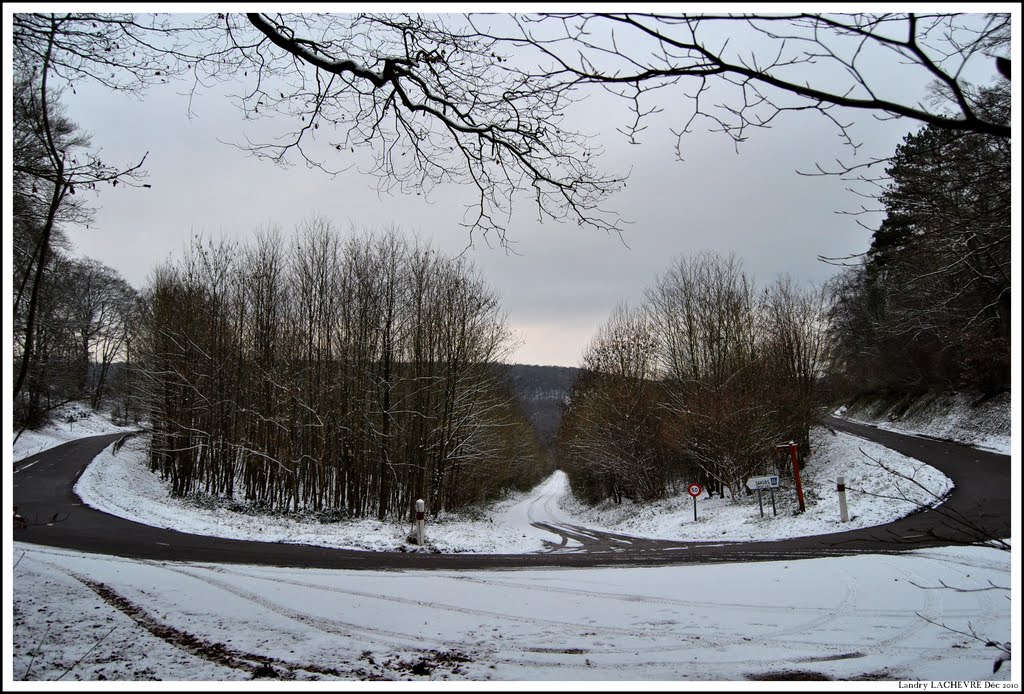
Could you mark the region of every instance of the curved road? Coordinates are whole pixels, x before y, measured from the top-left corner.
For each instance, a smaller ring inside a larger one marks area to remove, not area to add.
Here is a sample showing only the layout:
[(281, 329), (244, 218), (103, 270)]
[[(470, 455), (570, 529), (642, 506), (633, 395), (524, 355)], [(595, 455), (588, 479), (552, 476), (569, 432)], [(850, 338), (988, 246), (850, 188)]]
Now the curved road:
[[(94, 457), (123, 434), (111, 434), (80, 439), (18, 461), (13, 474), (15, 503), (30, 526), (15, 529), (15, 540), (129, 558), (345, 569), (473, 569), (639, 565), (782, 560), (872, 552), (893, 552), (965, 541), (981, 533), (998, 538), (1010, 537), (1011, 457), (943, 441), (902, 435), (830, 417), (831, 427), (869, 439), (938, 468), (954, 481), (954, 492), (940, 508), (921, 512), (887, 525), (840, 533), (767, 542), (699, 542), (646, 539), (591, 530), (580, 526), (536, 524), (562, 537), (545, 553), (508, 555), (377, 552), (332, 549), (295, 544), (242, 541), (195, 535), (134, 523), (85, 506), (73, 491), (74, 483)], [(569, 550), (568, 541), (579, 543)]]

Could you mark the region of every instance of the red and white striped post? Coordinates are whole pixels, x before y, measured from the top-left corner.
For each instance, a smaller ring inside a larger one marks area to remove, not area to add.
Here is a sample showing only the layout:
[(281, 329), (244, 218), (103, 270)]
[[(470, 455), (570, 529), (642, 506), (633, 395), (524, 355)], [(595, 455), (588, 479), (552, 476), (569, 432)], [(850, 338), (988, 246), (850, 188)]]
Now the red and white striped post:
[(845, 480), (844, 476), (839, 476), (837, 479), (837, 489), (839, 500), (841, 522), (848, 522), (849, 519), (846, 493)]
[(425, 501), (419, 498), (416, 502), (417, 539), (417, 545), (422, 547), (424, 543)]

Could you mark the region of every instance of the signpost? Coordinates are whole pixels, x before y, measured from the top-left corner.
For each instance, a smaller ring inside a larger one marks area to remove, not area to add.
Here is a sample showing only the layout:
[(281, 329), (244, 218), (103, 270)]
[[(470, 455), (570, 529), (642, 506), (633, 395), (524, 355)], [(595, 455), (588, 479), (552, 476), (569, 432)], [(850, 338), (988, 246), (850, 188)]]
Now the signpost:
[(701, 494), (703, 490), (702, 486), (697, 483), (690, 483), (687, 490), (693, 499), (694, 519), (696, 522), (697, 518), (697, 499)]
[(757, 491), (758, 495), (760, 513), (761, 517), (764, 517), (762, 494), (764, 489), (770, 490), (772, 503), (773, 515), (777, 516), (777, 512), (774, 495), (774, 489), (779, 487), (779, 479), (778, 475), (754, 477), (747, 480), (746, 485), (749, 489)]
[(747, 480), (746, 485), (749, 489), (755, 490), (759, 490), (779, 488), (779, 475), (771, 475), (769, 476), (753, 477)]

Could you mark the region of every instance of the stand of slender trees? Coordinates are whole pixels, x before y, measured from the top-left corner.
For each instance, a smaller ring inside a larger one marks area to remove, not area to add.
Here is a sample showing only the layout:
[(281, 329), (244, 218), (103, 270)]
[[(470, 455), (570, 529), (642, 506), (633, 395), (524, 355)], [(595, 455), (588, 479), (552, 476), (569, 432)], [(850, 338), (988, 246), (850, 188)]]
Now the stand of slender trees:
[(343, 236), (322, 218), (306, 222), (289, 244), (274, 232), (261, 232), (250, 246), (195, 240), (186, 258), (158, 269), (149, 288), (140, 339), (140, 367), (136, 376), (152, 422), (151, 467), (171, 482), (173, 495), (200, 493), (242, 499), (271, 511), (327, 511), (351, 516), (400, 517), (413, 512), (415, 499), (422, 498), (433, 513), (482, 500), (504, 488), (534, 484), (545, 471), (536, 441), (497, 365), (509, 347), (511, 337), (495, 294), (466, 261), (449, 259), (394, 232)]
[(687, 482), (699, 482), (718, 495), (739, 495), (748, 476), (770, 473), (786, 474), (790, 468), (775, 459), (774, 445), (792, 440), (799, 444), (801, 464), (808, 451), (810, 425), (817, 420), (821, 379), (827, 366), (828, 352), (825, 293), (815, 288), (801, 289), (785, 277), (758, 294), (736, 258), (705, 253), (677, 260), (649, 291), (641, 307), (617, 307), (590, 343), (560, 431), (561, 458), (577, 495), (588, 502), (656, 499), (679, 492)]
[[(17, 431), (45, 426), (62, 406), (74, 401), (87, 401), (94, 409), (124, 397), (116, 365), (129, 359), (137, 298), (135, 290), (113, 269), (91, 259), (75, 257), (66, 227), (90, 223), (93, 214), (83, 195), (75, 195), (75, 185), (90, 187), (81, 177), (87, 166), (88, 139), (65, 113), (57, 93), (43, 91), (38, 74), (16, 71), (12, 80), (11, 314), (12, 342), (11, 364), (13, 377), (12, 418)], [(119, 413), (128, 421), (130, 413), (122, 408)]]

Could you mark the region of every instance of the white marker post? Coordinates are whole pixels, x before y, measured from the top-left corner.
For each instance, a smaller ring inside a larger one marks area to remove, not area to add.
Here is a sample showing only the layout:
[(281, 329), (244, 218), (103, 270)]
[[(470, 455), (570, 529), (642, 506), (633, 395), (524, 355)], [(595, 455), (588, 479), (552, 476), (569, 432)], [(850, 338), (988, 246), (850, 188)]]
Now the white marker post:
[(424, 532), (425, 502), (421, 499), (416, 500), (417, 542), (417, 543), (420, 548), (424, 545)]
[(849, 518), (848, 513), (846, 493), (845, 483), (845, 479), (842, 475), (837, 478), (837, 488), (839, 499), (841, 522), (848, 522)]

